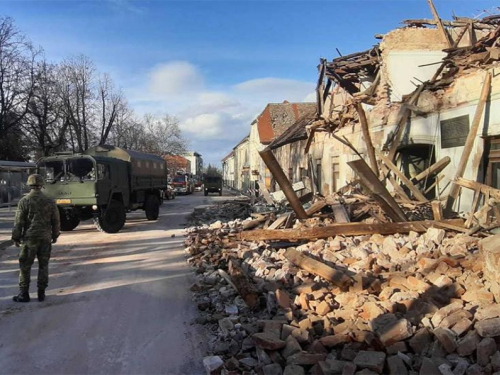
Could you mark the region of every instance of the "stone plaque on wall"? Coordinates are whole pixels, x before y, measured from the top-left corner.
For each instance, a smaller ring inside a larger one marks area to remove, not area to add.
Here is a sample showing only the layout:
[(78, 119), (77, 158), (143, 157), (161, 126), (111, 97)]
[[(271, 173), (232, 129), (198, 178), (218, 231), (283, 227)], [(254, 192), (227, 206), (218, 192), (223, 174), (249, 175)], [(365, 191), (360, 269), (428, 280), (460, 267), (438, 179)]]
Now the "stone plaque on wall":
[(466, 139), (469, 132), (469, 116), (467, 115), (462, 116), (440, 121), (441, 137), (441, 148), (449, 148), (463, 146), (465, 145)]

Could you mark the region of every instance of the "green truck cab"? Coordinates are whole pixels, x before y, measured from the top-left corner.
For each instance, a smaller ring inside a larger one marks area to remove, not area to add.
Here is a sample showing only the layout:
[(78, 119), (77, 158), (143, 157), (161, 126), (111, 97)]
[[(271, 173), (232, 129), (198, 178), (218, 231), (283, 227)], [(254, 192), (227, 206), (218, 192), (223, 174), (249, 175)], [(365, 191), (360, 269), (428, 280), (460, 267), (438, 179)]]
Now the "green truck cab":
[(97, 228), (101, 231), (108, 233), (117, 233), (125, 224), (127, 212), (143, 209), (148, 220), (156, 220), (159, 215), (159, 208), (163, 201), (163, 193), (167, 186), (167, 170), (165, 160), (158, 156), (127, 150), (113, 146), (103, 145), (88, 149), (84, 154), (61, 154), (40, 159), (37, 164), (38, 172), (46, 179), (43, 192), (54, 199), (60, 211), (62, 231), (70, 231), (77, 227), (80, 221), (94, 219)]
[(223, 182), (222, 177), (218, 176), (206, 176), (204, 180), (204, 195), (207, 196), (209, 192), (210, 193), (218, 193), (220, 197), (222, 194)]

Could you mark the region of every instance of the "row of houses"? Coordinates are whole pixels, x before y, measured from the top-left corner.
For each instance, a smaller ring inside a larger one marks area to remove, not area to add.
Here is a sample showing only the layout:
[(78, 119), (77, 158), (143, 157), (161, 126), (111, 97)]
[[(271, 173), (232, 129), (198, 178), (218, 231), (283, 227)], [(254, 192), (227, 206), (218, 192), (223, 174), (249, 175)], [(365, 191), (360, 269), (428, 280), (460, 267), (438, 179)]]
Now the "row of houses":
[[(455, 17), (450, 21), (443, 21), (436, 15), (435, 19), (403, 20), (405, 26), (377, 36), (379, 42), (369, 49), (328, 61), (321, 58), (318, 68), (317, 103), (291, 103), (269, 104), (251, 124), (249, 134), (222, 160), (224, 177), (227, 185), (243, 190), (251, 188), (256, 183), (272, 191), (277, 188), (272, 176), (260, 158), (259, 151), (270, 148), (291, 182), (303, 181), (308, 191), (328, 196), (358, 179), (348, 162), (363, 157), (382, 177), (383, 167), (378, 160), (386, 155), (410, 180), (439, 160), (451, 159), (450, 165), (421, 182), (419, 187), (429, 199), (447, 199), (469, 134), (477, 124), (478, 130), (462, 177), (500, 189), (500, 81), (498, 63), (500, 56), (500, 39), (499, 16), (491, 16), (481, 19)], [(458, 211), (468, 211), (472, 204), (472, 193), (464, 192), (452, 207)], [(398, 189), (398, 181), (392, 181), (393, 189)]]

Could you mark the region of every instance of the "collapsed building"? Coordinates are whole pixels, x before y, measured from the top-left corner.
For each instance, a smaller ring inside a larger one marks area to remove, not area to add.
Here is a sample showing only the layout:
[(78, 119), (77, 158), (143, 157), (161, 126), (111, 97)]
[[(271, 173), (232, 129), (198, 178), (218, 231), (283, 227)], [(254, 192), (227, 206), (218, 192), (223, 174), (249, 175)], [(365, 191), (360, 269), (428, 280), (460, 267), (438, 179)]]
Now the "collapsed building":
[[(404, 27), (378, 37), (381, 42), (365, 51), (320, 62), (316, 103), (271, 139), (249, 151), (253, 131), (225, 159), (237, 158), (237, 152), (246, 155), (245, 167), (255, 166), (262, 200), (270, 210), (254, 212), (245, 220), (216, 221), (232, 210), (220, 207), (220, 214), (206, 213), (209, 223), (189, 230), (186, 252), (198, 275), (192, 288), (204, 321), (214, 333), (205, 363), (207, 373), (280, 375), (305, 374), (329, 375), (376, 374), (497, 374), (500, 370), (500, 234), (494, 234), (500, 225), (500, 177), (500, 119), (497, 107), (500, 85), (496, 69), (499, 59), (500, 17), (491, 16), (478, 20), (456, 17), (451, 21), (441, 21), (429, 1), (435, 17), (431, 20), (407, 20)], [(286, 200), (281, 202), (268, 192), (274, 190), (272, 180), (277, 182)], [(242, 201), (234, 203), (233, 211), (240, 214), (251, 213)], [(297, 192), (292, 182), (302, 181), (306, 187)], [(231, 171), (242, 176), (237, 162)], [(252, 157), (256, 149), (262, 161)]]

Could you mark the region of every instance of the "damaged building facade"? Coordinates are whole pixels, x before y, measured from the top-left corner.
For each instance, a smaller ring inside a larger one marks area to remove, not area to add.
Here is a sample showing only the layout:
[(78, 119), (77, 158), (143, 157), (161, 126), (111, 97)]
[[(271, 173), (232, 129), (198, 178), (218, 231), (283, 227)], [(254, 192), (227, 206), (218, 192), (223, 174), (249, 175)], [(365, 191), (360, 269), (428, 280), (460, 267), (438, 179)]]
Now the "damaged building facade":
[[(394, 164), (403, 175), (410, 180), (421, 193), (420, 201), (436, 199), (445, 201), (458, 177), (479, 182), (496, 188), (500, 187), (498, 172), (500, 157), (500, 120), (497, 103), (499, 99), (500, 83), (495, 71), (500, 49), (496, 46), (499, 35), (497, 17), (492, 16), (479, 20), (456, 18), (452, 21), (430, 20), (407, 20), (404, 27), (380, 36), (380, 43), (365, 51), (337, 58), (331, 61), (321, 60), (318, 70), (317, 102), (313, 109), (309, 104), (294, 123), (282, 122), (280, 129), (271, 136), (262, 133), (261, 120), (265, 111), (252, 123), (249, 139), (249, 156), (248, 173), (269, 190), (274, 190), (273, 182), (266, 167), (255, 153), (266, 147), (272, 150), (283, 170), (291, 182), (303, 181), (309, 190), (326, 196), (357, 180), (356, 172), (347, 163), (363, 157), (380, 176), (387, 179), (388, 188), (402, 200), (414, 200), (415, 195), (401, 179), (400, 174), (392, 172), (382, 159)], [(475, 203), (473, 189), (462, 189), (461, 195), (451, 192), (456, 197), (449, 204), (456, 212), (468, 212)], [(467, 141), (468, 155), (465, 161), (461, 160)], [(432, 173), (421, 174), (433, 165)], [(243, 172), (235, 165), (235, 175)], [(463, 170), (457, 177), (457, 168)]]

